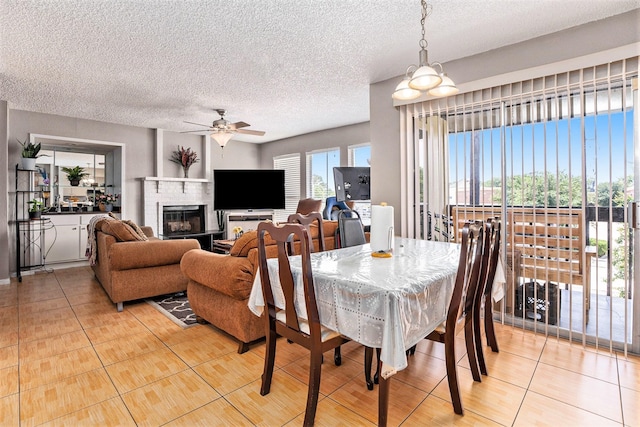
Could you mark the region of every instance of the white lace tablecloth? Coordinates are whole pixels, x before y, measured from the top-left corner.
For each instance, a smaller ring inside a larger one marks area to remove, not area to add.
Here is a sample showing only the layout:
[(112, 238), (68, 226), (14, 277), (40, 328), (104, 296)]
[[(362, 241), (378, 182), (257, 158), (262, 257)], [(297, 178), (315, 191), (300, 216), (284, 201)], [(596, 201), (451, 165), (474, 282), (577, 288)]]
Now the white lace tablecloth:
[[(406, 350), (417, 343), (444, 321), (454, 285), (459, 257), (459, 245), (448, 243), (409, 239), (396, 237), (393, 258), (373, 258), (369, 244), (312, 254), (312, 268), (321, 323), (326, 326), (361, 344), (375, 348), (381, 348), (381, 359), (385, 378), (407, 367)], [(298, 290), (296, 306), (299, 314), (305, 316), (301, 274), (301, 257), (295, 256), (291, 261)], [(261, 315), (264, 304), (259, 275), (257, 273), (248, 304), (250, 309), (257, 315)], [(285, 307), (279, 284), (277, 259), (268, 260), (269, 273), (274, 291), (275, 304), (281, 308)]]

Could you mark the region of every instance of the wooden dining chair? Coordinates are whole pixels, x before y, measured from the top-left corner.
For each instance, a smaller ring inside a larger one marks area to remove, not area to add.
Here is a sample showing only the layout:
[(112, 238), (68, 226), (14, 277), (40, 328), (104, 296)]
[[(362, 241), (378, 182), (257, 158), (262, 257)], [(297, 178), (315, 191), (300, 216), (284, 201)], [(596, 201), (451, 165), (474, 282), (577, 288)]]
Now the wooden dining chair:
[(484, 308), (484, 324), (487, 343), (491, 348), (493, 352), (499, 352), (497, 341), (495, 334), (492, 311), (492, 290), (499, 258), (501, 227), (501, 221), (489, 218), (485, 224), (485, 240), (483, 252), (481, 271), (481, 281), (477, 291), (473, 314), (474, 338), (479, 369), (482, 374), (487, 375), (487, 369), (484, 354), (481, 332), (481, 322), (482, 312)]
[[(455, 348), (455, 338), (459, 326), (463, 326), (467, 353), (474, 381), (482, 381), (477, 360), (473, 324), (473, 310), (476, 293), (480, 280), (482, 257), (484, 228), (482, 222), (469, 222), (464, 225), (461, 234), (461, 247), (457, 273), (454, 286), (445, 321), (424, 338), (445, 344), (445, 361), (450, 392), (454, 409), (457, 414), (463, 414), (463, 407), (460, 395), (457, 374)], [(367, 366), (371, 366), (371, 351), (365, 350), (365, 375), (367, 375)], [(414, 354), (415, 346), (407, 351), (408, 354)], [(377, 383), (378, 371), (373, 380)], [(378, 370), (380, 363), (378, 360)]]
[[(318, 212), (312, 212), (306, 215), (298, 213), (292, 214), (288, 216), (287, 222), (292, 223), (298, 223), (304, 225), (311, 237), (311, 225), (316, 223), (318, 230), (318, 246), (317, 251), (321, 252), (325, 251), (325, 242), (323, 224), (323, 216)], [(334, 349), (334, 362), (337, 366), (341, 366), (341, 347), (339, 346)], [(313, 240), (311, 238), (311, 251), (315, 252)]]
[(311, 225), (316, 223), (318, 230), (318, 247), (316, 249), (312, 238), (311, 241), (311, 248), (312, 252), (321, 251), (319, 252), (325, 251), (325, 242), (323, 224), (323, 219), (322, 215), (318, 212), (311, 212), (307, 214), (296, 213), (289, 215), (287, 221), (289, 223), (298, 223), (304, 225), (311, 236)]
[[(274, 368), (277, 336), (282, 336), (294, 343), (301, 345), (310, 352), (310, 360), (308, 394), (304, 422), (305, 427), (313, 425), (318, 401), (323, 353), (339, 346), (348, 341), (337, 332), (324, 327), (320, 324), (310, 260), (311, 246), (309, 233), (303, 225), (288, 223), (278, 225), (268, 222), (263, 222), (258, 225), (258, 245), (260, 276), (265, 306), (266, 344), (265, 358), (260, 395), (269, 394)], [(284, 302), (284, 310), (276, 306), (267, 264), (267, 251), (265, 245), (265, 235), (268, 233), (277, 246), (278, 274)], [(296, 287), (290, 264), (291, 248), (290, 242), (297, 238), (300, 243), (300, 251), (302, 270), (302, 283), (304, 300), (295, 302)], [(297, 304), (304, 304), (307, 314), (306, 319), (299, 317), (296, 307)]]

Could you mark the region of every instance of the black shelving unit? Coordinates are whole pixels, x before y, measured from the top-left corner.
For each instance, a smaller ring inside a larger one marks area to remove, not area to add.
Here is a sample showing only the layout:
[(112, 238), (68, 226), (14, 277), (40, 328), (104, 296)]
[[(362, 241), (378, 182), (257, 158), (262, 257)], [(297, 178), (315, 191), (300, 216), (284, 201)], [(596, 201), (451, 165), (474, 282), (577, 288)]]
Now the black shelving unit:
[(30, 219), (28, 209), (28, 202), (34, 199), (38, 199), (42, 200), (43, 192), (35, 182), (35, 178), (38, 171), (21, 169), (17, 164), (15, 170), (15, 212), (16, 238), (16, 271), (19, 282), (22, 281), (22, 271), (44, 267), (44, 258), (45, 230), (53, 226), (48, 218)]

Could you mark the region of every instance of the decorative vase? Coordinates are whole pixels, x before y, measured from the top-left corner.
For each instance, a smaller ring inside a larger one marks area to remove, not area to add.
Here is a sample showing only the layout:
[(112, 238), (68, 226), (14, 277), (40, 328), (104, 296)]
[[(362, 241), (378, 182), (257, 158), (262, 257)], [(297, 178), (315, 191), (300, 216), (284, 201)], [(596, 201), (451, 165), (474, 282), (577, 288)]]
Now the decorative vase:
[(189, 167), (191, 166), (183, 166), (184, 178), (188, 178)]
[(106, 211), (106, 208), (104, 203), (99, 203), (98, 206), (99, 211), (104, 212)]
[(21, 169), (26, 170), (36, 170), (36, 163), (37, 159), (35, 158), (23, 158), (25, 157), (21, 158)]
[(113, 204), (109, 203), (108, 202), (105, 206), (106, 213), (107, 212), (112, 212), (113, 208)]

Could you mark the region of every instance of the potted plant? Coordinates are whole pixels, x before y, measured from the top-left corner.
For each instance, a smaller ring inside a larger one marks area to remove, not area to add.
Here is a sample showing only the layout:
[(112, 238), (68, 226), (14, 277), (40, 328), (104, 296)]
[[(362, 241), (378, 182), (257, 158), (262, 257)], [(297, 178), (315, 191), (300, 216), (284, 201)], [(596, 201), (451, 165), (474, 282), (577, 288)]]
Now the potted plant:
[(100, 211), (104, 211), (111, 212), (113, 209), (113, 204), (117, 202), (120, 197), (120, 194), (100, 194), (95, 196), (95, 201)]
[(18, 140), (22, 147), (21, 157), (22, 156), (21, 168), (25, 170), (36, 170), (36, 159), (43, 155), (39, 155), (41, 148), (41, 143), (35, 144), (26, 140), (23, 142)]
[(44, 202), (35, 198), (26, 203), (30, 204), (28, 211), (29, 215), (29, 219), (34, 220), (36, 219), (40, 219), (42, 213), (45, 209)]
[(72, 168), (68, 167), (61, 167), (62, 171), (67, 174), (67, 178), (69, 181), (71, 186), (78, 186), (81, 179), (89, 175), (89, 173), (85, 172), (83, 167), (76, 166)]

